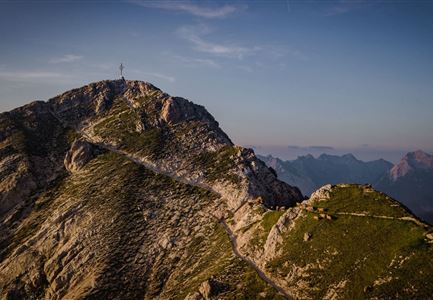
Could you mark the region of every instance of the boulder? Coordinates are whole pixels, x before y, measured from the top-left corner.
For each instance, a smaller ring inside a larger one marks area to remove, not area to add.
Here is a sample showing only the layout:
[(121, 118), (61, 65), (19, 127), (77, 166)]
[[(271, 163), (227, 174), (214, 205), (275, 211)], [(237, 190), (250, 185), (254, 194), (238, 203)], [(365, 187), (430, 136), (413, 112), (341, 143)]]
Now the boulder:
[(203, 297), (206, 300), (214, 298), (219, 294), (227, 290), (227, 286), (212, 277), (202, 283), (199, 288), (199, 292)]
[(78, 139), (73, 142), (70, 149), (67, 153), (65, 157), (64, 162), (65, 167), (70, 173), (74, 173), (78, 171), (92, 159), (96, 156), (96, 147), (83, 139)]

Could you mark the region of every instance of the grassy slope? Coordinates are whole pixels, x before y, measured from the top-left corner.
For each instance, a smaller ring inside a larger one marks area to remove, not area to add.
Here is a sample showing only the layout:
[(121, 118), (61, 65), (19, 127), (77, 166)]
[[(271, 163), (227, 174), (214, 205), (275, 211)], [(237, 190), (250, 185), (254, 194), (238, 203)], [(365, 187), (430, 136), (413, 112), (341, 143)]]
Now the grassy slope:
[(218, 299), (284, 299), (281, 295), (277, 294), (275, 290), (263, 281), (252, 268), (233, 254), (230, 243), (226, 233), (221, 225), (215, 223), (208, 236), (204, 237), (195, 238), (188, 250), (188, 257), (186, 261), (182, 262), (172, 279), (171, 288), (161, 297), (173, 299), (184, 299), (185, 296), (198, 290), (201, 283), (212, 277), (225, 285), (225, 291), (218, 295)]
[[(338, 294), (346, 299), (358, 299), (373, 296), (389, 298), (399, 297), (404, 298), (412, 297), (423, 299), (433, 294), (433, 253), (432, 244), (428, 244), (425, 238), (426, 229), (410, 221), (381, 219), (372, 217), (364, 217), (345, 215), (337, 215), (336, 212), (369, 212), (373, 215), (382, 215), (395, 217), (410, 216), (401, 206), (390, 206), (397, 204), (385, 195), (374, 192), (368, 192), (362, 187), (358, 186), (336, 187), (329, 201), (319, 201), (318, 206), (326, 208), (328, 214), (334, 215), (334, 220), (313, 220), (314, 213), (308, 213), (299, 221), (284, 241), (283, 250), (284, 255), (271, 262), (268, 267), (271, 272), (277, 272), (281, 275), (286, 275), (294, 264), (302, 268), (311, 265), (304, 278), (310, 287), (305, 289), (308, 295), (315, 298), (323, 298), (330, 286), (346, 281), (344, 288)], [(374, 286), (375, 279), (393, 278), (389, 282)], [(305, 232), (311, 233), (312, 237), (310, 241), (304, 243), (303, 238)]]
[[(79, 201), (93, 211), (99, 211), (104, 214), (114, 209), (120, 214), (116, 216), (116, 222), (123, 222), (125, 227), (121, 236), (131, 239), (130, 233), (136, 231), (134, 226), (142, 223), (142, 212), (132, 213), (131, 208), (137, 207), (146, 197), (138, 187), (144, 187), (149, 191), (165, 191), (169, 193), (175, 192), (178, 197), (198, 197), (198, 201), (208, 201), (216, 196), (204, 190), (179, 183), (167, 177), (155, 174), (114, 153), (106, 152), (93, 160), (86, 166), (82, 173), (71, 176), (61, 180), (48, 190), (39, 196), (32, 212), (19, 227), (9, 248), (8, 254), (27, 239), (35, 234), (46, 219), (56, 208), (72, 201)], [(194, 236), (186, 251), (186, 254), (173, 269), (173, 274), (170, 280), (174, 280), (174, 288), (162, 293), (172, 298), (181, 299), (191, 292), (197, 291), (201, 283), (212, 276), (227, 285), (227, 291), (220, 295), (220, 299), (254, 299), (264, 292), (267, 297), (279, 299), (274, 290), (259, 278), (255, 271), (242, 261), (233, 255), (230, 243), (226, 233), (220, 225), (214, 223), (205, 235)], [(111, 260), (109, 268), (113, 264), (122, 264), (122, 261)], [(114, 251), (113, 257), (123, 255)], [(126, 240), (119, 243), (125, 245), (130, 243)], [(105, 219), (112, 219), (108, 214)]]

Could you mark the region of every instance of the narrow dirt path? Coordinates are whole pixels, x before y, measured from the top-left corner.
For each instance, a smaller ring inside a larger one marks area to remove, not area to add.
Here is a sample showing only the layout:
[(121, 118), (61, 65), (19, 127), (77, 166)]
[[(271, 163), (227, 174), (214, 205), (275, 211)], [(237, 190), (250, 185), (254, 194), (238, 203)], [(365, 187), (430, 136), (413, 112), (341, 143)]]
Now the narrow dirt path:
[[(175, 175), (175, 174), (161, 170), (156, 166), (146, 161), (142, 158), (135, 157), (110, 145), (105, 144), (96, 142), (87, 135), (81, 132), (82, 136), (90, 143), (102, 148), (119, 154), (124, 156), (134, 162), (134, 163), (142, 165), (146, 168), (158, 174), (168, 176), (180, 182), (190, 185), (196, 186), (213, 192), (219, 194), (215, 191), (209, 186), (188, 180)], [(289, 299), (293, 299), (285, 290), (278, 285), (270, 278), (257, 266), (253, 260), (246, 256), (242, 255), (239, 251), (237, 244), (237, 238), (231, 230), (224, 219), (220, 219), (220, 222), (223, 226), (231, 243), (233, 252), (236, 256), (245, 262), (254, 269), (261, 279), (263, 280), (286, 298)]]
[(289, 299), (295, 299), (289, 295), (283, 288), (278, 285), (261, 270), (255, 263), (255, 262), (248, 257), (243, 255), (240, 253), (237, 245), (237, 241), (236, 237), (229, 227), (225, 221), (226, 220), (220, 220), (220, 222), (223, 226), (228, 235), (229, 238), (231, 243), (234, 254), (238, 257), (244, 261), (255, 270), (259, 277), (271, 286), (286, 298)]
[(187, 179), (188, 178), (178, 176), (174, 173), (169, 171), (163, 170), (154, 164), (144, 159), (144, 158), (132, 155), (124, 151), (118, 149), (111, 145), (103, 143), (98, 142), (94, 140), (83, 132), (79, 132), (88, 142), (97, 146), (103, 149), (120, 154), (137, 164), (141, 165), (157, 174), (168, 176), (177, 181), (185, 184), (194, 186), (202, 188), (213, 192), (219, 194), (215, 191), (208, 185)]
[(415, 218), (411, 217), (399, 217), (399, 218), (387, 216), (379, 215), (371, 215), (363, 213), (356, 213), (342, 212), (338, 212), (334, 214), (337, 215), (347, 215), (361, 217), (366, 217), (382, 219), (394, 220), (398, 220), (412, 222), (420, 226), (425, 227), (430, 227)]
[[(189, 180), (167, 171), (162, 170), (152, 163), (147, 161), (144, 158), (136, 157), (130, 154), (115, 148), (114, 146), (103, 143), (97, 142), (84, 132), (77, 130), (78, 135), (79, 134), (90, 143), (95, 145), (103, 149), (120, 154), (137, 164), (141, 165), (155, 173), (167, 176), (173, 178), (173, 179), (182, 183), (198, 187), (214, 192), (221, 196), (218, 192), (214, 191), (210, 186)], [(248, 257), (241, 254), (238, 249), (236, 237), (223, 218), (219, 220), (223, 226), (231, 243), (233, 252), (236, 256), (245, 262), (254, 269), (261, 279), (263, 280), (278, 292), (288, 299), (294, 299), (282, 288), (278, 285), (270, 278), (255, 264), (253, 260)], [(62, 120), (57, 115), (57, 114), (50, 110), (50, 113), (61, 123), (66, 126)], [(243, 205), (243, 204), (235, 210), (238, 211)]]

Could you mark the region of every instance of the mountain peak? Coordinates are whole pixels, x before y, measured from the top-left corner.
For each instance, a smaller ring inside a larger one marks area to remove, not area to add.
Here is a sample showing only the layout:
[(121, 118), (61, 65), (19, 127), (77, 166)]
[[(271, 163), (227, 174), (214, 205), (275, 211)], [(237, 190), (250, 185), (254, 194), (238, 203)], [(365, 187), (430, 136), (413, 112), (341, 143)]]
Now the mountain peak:
[[(202, 106), (183, 98), (169, 95), (153, 85), (143, 81), (118, 79), (98, 81), (66, 92), (51, 99), (47, 102), (40, 102), (17, 109), (13, 114), (13, 119), (7, 120), (15, 125), (18, 133), (23, 125), (14, 123), (23, 119), (33, 127), (42, 126), (44, 132), (56, 129), (60, 132), (67, 129), (81, 137), (90, 144), (124, 154), (144, 162), (151, 169), (193, 185), (205, 186), (227, 199), (227, 205), (234, 209), (249, 200), (262, 197), (263, 203), (269, 207), (277, 205), (290, 205), (303, 198), (299, 191), (278, 180), (262, 161), (257, 159), (253, 151), (234, 145), (210, 113)], [(48, 118), (54, 123), (51, 127), (46, 125)], [(35, 121), (29, 120), (28, 115), (35, 115)], [(241, 197), (234, 192), (242, 190)], [(35, 138), (35, 143), (43, 144)], [(58, 154), (64, 157), (65, 153)]]
[(407, 153), (398, 164), (393, 167), (390, 171), (390, 176), (394, 181), (401, 177), (402, 177), (411, 172), (416, 170), (425, 169), (433, 169), (433, 156), (421, 150), (415, 150), (417, 151)]
[(416, 150), (416, 151), (408, 153), (406, 156), (407, 158), (418, 162), (424, 165), (429, 166), (433, 166), (433, 156), (421, 150)]
[(346, 159), (353, 160), (357, 160), (355, 156), (351, 153), (346, 153), (348, 154), (344, 154), (342, 157)]

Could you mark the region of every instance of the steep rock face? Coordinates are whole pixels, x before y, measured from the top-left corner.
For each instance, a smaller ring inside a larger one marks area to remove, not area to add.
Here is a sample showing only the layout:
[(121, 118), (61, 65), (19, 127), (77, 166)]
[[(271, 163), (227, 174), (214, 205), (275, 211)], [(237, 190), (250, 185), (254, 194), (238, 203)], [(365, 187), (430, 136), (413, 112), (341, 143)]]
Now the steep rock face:
[(400, 201), (408, 207), (418, 216), (432, 224), (433, 224), (433, 156), (422, 151), (415, 151), (405, 155), (400, 162), (396, 165), (376, 183), (374, 184), (375, 188), (388, 194)]
[(97, 151), (96, 147), (91, 144), (84, 139), (77, 139), (72, 143), (71, 148), (67, 153), (64, 161), (65, 167), (69, 172), (73, 173), (78, 171), (87, 163), (94, 158)]
[(9, 210), (23, 204), (36, 190), (44, 188), (65, 172), (62, 163), (68, 144), (68, 132), (57, 119), (53, 117), (46, 103), (40, 102), (34, 102), (30, 104), (7, 113), (0, 114), (0, 171), (2, 180), (0, 184), (0, 216)]
[(211, 126), (217, 127), (218, 125), (212, 116), (208, 113), (204, 107), (197, 105), (192, 104), (191, 102), (185, 99), (178, 97), (168, 97), (164, 102), (161, 111), (161, 118), (167, 123), (171, 125), (176, 124), (180, 122), (189, 120), (193, 119), (208, 123)]
[(418, 170), (433, 170), (433, 156), (426, 153), (418, 149), (417, 151), (406, 154), (399, 163), (392, 168), (389, 173), (391, 179), (395, 181), (411, 172)]

